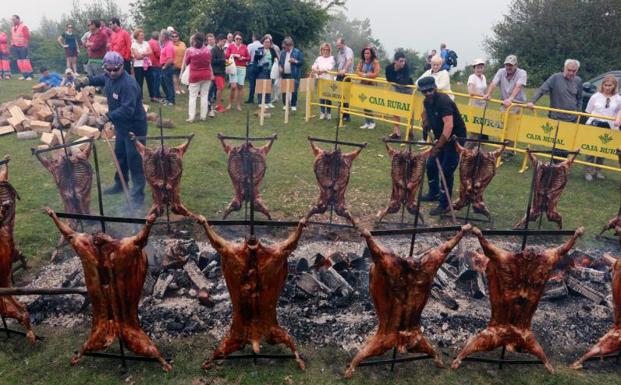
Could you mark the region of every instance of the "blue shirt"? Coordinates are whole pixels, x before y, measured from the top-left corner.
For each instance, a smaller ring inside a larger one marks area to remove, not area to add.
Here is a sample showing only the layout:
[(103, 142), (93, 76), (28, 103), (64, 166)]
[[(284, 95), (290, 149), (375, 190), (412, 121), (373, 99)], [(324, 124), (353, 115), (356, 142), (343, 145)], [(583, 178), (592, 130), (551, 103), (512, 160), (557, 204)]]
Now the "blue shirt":
[(443, 63), (441, 69), (443, 69), (449, 71), (450, 71), (451, 67), (447, 62), (448, 56), (448, 49), (443, 49), (442, 51), (441, 49), (440, 55), (443, 60)]
[(143, 105), (142, 93), (136, 80), (124, 71), (122, 75), (113, 80), (106, 74), (93, 77), (89, 77), (90, 85), (104, 87), (103, 91), (107, 98), (109, 111), (108, 115), (115, 127), (117, 134), (126, 135), (130, 132), (134, 132), (138, 136), (146, 135), (147, 127), (146, 115)]
[[(291, 77), (294, 79), (300, 79), (304, 60), (303, 52), (296, 48), (292, 48), (290, 55), (291, 58), (297, 60), (297, 63), (290, 63), (291, 71)], [(279, 66), (284, 68), (287, 54), (283, 49), (280, 55), (279, 62)]]
[(45, 83), (47, 86), (52, 87), (57, 87), (61, 85), (62, 79), (61, 75), (57, 73), (52, 72), (48, 72), (48, 76), (41, 76), (39, 80), (40, 83)]

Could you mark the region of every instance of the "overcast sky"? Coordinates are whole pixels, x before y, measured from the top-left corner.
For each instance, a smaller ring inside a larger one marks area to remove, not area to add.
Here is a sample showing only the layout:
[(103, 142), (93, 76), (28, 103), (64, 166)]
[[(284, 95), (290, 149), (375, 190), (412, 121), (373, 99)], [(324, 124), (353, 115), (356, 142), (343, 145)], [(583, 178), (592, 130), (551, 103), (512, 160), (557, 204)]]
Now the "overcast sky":
[[(374, 36), (378, 38), (391, 55), (396, 47), (412, 48), (422, 52), (438, 47), (441, 42), (447, 43), (448, 47), (456, 51), (459, 57), (458, 61), (460, 67), (476, 58), (487, 58), (482, 46), (483, 39), (491, 34), (491, 26), (500, 20), (507, 11), (511, 0), (379, 0), (348, 0), (346, 13), (349, 18), (370, 19)], [(37, 27), (43, 15), (56, 19), (64, 13), (69, 13), (72, 0), (19, 0), (11, 2), (2, 0), (5, 4), (2, 8), (3, 13), (0, 17), (7, 17), (15, 13), (20, 15), (25, 22), (33, 28)], [(133, 0), (116, 0), (125, 10), (129, 10), (129, 3)]]

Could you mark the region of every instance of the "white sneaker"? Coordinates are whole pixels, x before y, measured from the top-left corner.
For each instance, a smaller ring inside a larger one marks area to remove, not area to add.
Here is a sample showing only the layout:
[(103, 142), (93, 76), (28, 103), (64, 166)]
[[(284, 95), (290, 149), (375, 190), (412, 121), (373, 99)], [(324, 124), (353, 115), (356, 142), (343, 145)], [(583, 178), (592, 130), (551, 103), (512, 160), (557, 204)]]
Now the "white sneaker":
[(297, 107), (296, 106), (292, 106), (291, 109), (291, 111), (295, 112), (296, 110), (297, 112)]
[(332, 116), (330, 113), (327, 113), (326, 115), (326, 119), (329, 120), (331, 120)]
[(319, 120), (323, 120), (325, 119), (325, 115), (323, 112), (321, 113), (320, 114)]
[(274, 104), (270, 103), (269, 104), (268, 102), (267, 107), (271, 109), (275, 108)]
[(376, 125), (373, 121), (372, 123), (369, 123), (367, 128), (371, 130), (371, 129), (375, 129)]
[(365, 122), (361, 127), (360, 125), (360, 129), (368, 129), (369, 127), (368, 123)]
[(597, 173), (596, 171), (596, 178), (602, 180), (606, 179), (605, 175), (598, 171)]
[(589, 173), (588, 174), (584, 174), (586, 175), (584, 176), (586, 181), (590, 182), (593, 181), (593, 175)]
[(283, 111), (286, 111), (287, 110), (287, 106), (285, 106), (287, 105), (283, 106)]
[(18, 80), (24, 80), (25, 79), (23, 75), (20, 75), (18, 78)]
[(208, 114), (209, 117), (214, 118), (215, 118), (215, 110), (211, 109)]

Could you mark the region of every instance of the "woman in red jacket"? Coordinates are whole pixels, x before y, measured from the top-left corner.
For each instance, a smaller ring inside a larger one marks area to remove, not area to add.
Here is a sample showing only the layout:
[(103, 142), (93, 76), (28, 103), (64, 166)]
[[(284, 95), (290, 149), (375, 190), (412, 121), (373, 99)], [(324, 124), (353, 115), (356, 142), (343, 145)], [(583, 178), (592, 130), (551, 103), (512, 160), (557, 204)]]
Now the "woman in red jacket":
[(192, 42), (192, 47), (186, 50), (185, 55), (185, 66), (189, 66), (189, 117), (186, 122), (194, 122), (196, 113), (196, 103), (199, 92), (201, 101), (200, 106), (200, 120), (206, 121), (208, 110), (208, 98), (210, 85), (213, 77), (211, 63), (211, 50), (209, 46), (204, 45), (205, 37), (203, 33), (199, 32), (194, 35)]
[(241, 111), (241, 103), (243, 95), (243, 89), (246, 73), (246, 67), (250, 59), (250, 55), (246, 45), (242, 43), (243, 39), (241, 32), (234, 32), (234, 44), (230, 44), (227, 48), (225, 55), (226, 60), (234, 59), (236, 67), (236, 73), (233, 75), (229, 75), (230, 88), (229, 103), (226, 109), (229, 110), (234, 101), (237, 105), (237, 110)]

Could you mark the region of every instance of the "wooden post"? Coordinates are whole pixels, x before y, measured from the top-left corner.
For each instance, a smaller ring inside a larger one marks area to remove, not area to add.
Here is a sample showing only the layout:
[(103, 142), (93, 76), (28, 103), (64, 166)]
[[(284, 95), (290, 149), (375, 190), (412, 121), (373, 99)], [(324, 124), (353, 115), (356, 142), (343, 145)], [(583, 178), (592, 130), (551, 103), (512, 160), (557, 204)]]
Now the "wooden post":
[(294, 79), (283, 79), (281, 82), (281, 89), (284, 94), (285, 92), (285, 112), (284, 123), (287, 124), (289, 119), (289, 115), (291, 96), (293, 91), (294, 85)]
[(308, 122), (311, 117), (311, 104), (313, 83), (314, 79), (309, 75), (309, 77), (301, 80), (300, 89), (303, 89), (306, 94), (305, 99), (305, 122)]
[(271, 93), (272, 91), (272, 79), (258, 79), (256, 85), (256, 89), (260, 90), (259, 95), (260, 93), (260, 107), (258, 112), (260, 121), (260, 125), (263, 126), (264, 121), (266, 114), (266, 94)]
[(261, 100), (262, 100), (260, 108), (260, 126), (263, 126), (266, 106), (265, 104), (266, 94), (266, 82), (263, 82), (262, 87), (262, 91)]

